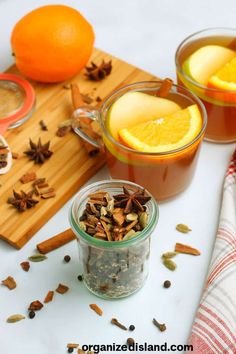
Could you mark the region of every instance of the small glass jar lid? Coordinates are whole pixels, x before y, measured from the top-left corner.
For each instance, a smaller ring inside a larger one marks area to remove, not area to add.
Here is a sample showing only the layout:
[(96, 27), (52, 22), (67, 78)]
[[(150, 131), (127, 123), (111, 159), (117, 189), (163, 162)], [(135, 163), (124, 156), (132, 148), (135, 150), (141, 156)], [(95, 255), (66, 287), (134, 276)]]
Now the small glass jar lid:
[(30, 83), (26, 80), (17, 75), (13, 74), (0, 73), (0, 134), (4, 134), (5, 131), (9, 128), (13, 128), (17, 127), (27, 120), (31, 115), (33, 111), (35, 104), (35, 93), (33, 88)]

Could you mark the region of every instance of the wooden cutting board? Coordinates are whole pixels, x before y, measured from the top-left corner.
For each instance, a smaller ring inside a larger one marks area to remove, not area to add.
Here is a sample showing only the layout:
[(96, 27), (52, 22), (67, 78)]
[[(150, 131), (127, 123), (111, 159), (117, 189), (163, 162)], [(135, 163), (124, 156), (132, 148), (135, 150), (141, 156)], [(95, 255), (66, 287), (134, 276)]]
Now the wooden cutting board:
[[(36, 92), (36, 108), (32, 116), (28, 121), (18, 128), (8, 131), (5, 136), (12, 151), (19, 153), (20, 157), (13, 161), (13, 165), (10, 171), (5, 175), (0, 175), (0, 238), (7, 242), (17, 249), (21, 248), (80, 188), (83, 184), (99, 170), (105, 164), (105, 157), (101, 155), (96, 157), (88, 157), (79, 137), (71, 132), (62, 138), (57, 137), (55, 133), (59, 123), (70, 118), (72, 113), (71, 94), (70, 90), (64, 88), (63, 85), (73, 82), (78, 83), (82, 93), (87, 93), (95, 98), (99, 96), (103, 99), (114, 90), (121, 86), (134, 82), (155, 79), (155, 77), (125, 62), (99, 50), (95, 49), (91, 59), (97, 64), (103, 59), (107, 60), (112, 59), (113, 68), (111, 75), (99, 82), (93, 82), (86, 79), (83, 71), (71, 80), (61, 84), (42, 84), (31, 82)], [(13, 189), (17, 191), (23, 190), (29, 192), (32, 188), (32, 183), (22, 184), (19, 180), (24, 174), (31, 171), (35, 171), (38, 178), (46, 177), (50, 186), (56, 189), (56, 197), (45, 200), (41, 199), (36, 206), (23, 212), (19, 212), (6, 202), (12, 194)], [(36, 165), (22, 153), (28, 149), (29, 137), (37, 143), (39, 136), (44, 144), (50, 140), (50, 148), (53, 152), (53, 156), (42, 165)], [(42, 131), (39, 125), (39, 120), (44, 120), (49, 131)], [(19, 74), (14, 65), (7, 72)]]

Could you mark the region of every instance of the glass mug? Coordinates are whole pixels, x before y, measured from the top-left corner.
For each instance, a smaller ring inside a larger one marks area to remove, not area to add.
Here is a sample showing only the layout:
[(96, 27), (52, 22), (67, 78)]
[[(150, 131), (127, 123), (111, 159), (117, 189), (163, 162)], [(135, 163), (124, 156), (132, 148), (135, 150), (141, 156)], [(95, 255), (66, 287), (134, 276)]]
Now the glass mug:
[(133, 192), (143, 187), (130, 182), (119, 180), (100, 181), (92, 184), (80, 190), (73, 202), (69, 215), (71, 227), (77, 238), (79, 249), (79, 258), (82, 266), (84, 283), (89, 290), (96, 295), (106, 299), (112, 299), (126, 297), (138, 291), (144, 284), (148, 276), (151, 234), (155, 228), (158, 221), (158, 207), (156, 201), (147, 190), (146, 192), (147, 196), (151, 196), (151, 198), (146, 205), (146, 211), (148, 215), (148, 220), (147, 225), (136, 237), (123, 241), (113, 241), (111, 242), (98, 239), (89, 235), (80, 228), (80, 218), (85, 208), (89, 195), (102, 190), (107, 192), (111, 195), (123, 193), (123, 187), (126, 187), (129, 191)]
[[(109, 130), (108, 123), (108, 117), (109, 109), (115, 101), (127, 92), (142, 92), (151, 95), (155, 95), (163, 81), (147, 81), (131, 84), (123, 87), (113, 92), (103, 103), (100, 110), (92, 109), (88, 107), (81, 107), (75, 111), (75, 117), (86, 117), (98, 121), (101, 127), (102, 135), (109, 171), (112, 178), (126, 180), (139, 184), (146, 188), (159, 201), (170, 199), (186, 189), (192, 179), (195, 169), (200, 147), (206, 126), (207, 120), (205, 109), (200, 100), (193, 94), (186, 89), (174, 84), (166, 98), (171, 100), (179, 104), (183, 108), (193, 104), (197, 104), (201, 113), (202, 121), (202, 126), (200, 131), (193, 141), (178, 149), (166, 152), (156, 153), (148, 153), (135, 150), (123, 145), (112, 136)], [(96, 146), (100, 145), (78, 129), (80, 128), (74, 128), (75, 132), (80, 136)]]
[(181, 86), (182, 85), (198, 96), (204, 104), (207, 112), (208, 120), (205, 137), (205, 139), (213, 142), (224, 143), (228, 143), (236, 141), (236, 91), (210, 87), (196, 82), (191, 77), (184, 66), (185, 60), (198, 49), (208, 45), (213, 45), (222, 46), (235, 51), (236, 56), (236, 29), (218, 28), (213, 28), (200, 31), (189, 36), (181, 43), (177, 49), (175, 59), (178, 82)]

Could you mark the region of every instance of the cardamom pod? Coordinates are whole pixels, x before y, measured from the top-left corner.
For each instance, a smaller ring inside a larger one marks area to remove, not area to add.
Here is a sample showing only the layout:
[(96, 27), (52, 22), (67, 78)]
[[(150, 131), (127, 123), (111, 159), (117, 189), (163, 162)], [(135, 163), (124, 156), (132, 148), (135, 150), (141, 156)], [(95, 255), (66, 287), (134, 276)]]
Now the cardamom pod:
[(139, 223), (143, 229), (144, 228), (147, 226), (148, 222), (148, 216), (146, 212), (141, 212), (139, 215)]
[(177, 254), (177, 252), (164, 252), (166, 253), (162, 254), (162, 258), (165, 259), (169, 259), (175, 257)]
[(128, 221), (134, 221), (138, 219), (138, 215), (135, 213), (130, 213), (126, 215), (126, 221), (130, 222)]
[(82, 221), (79, 222), (79, 228), (80, 226), (81, 230), (86, 231), (86, 224)]
[(14, 323), (19, 321), (25, 319), (25, 316), (24, 316), (20, 314), (15, 314), (10, 316), (9, 316), (6, 321), (6, 322), (10, 323)]
[(39, 254), (35, 254), (27, 258), (32, 262), (40, 262), (46, 260), (48, 257), (42, 254), (38, 253)]
[(176, 230), (183, 233), (187, 233), (189, 232), (193, 230), (186, 225), (184, 224), (177, 224), (176, 226)]
[(172, 271), (173, 271), (177, 268), (177, 264), (170, 259), (167, 258), (166, 260), (164, 257), (163, 261), (163, 265), (164, 263), (165, 267)]

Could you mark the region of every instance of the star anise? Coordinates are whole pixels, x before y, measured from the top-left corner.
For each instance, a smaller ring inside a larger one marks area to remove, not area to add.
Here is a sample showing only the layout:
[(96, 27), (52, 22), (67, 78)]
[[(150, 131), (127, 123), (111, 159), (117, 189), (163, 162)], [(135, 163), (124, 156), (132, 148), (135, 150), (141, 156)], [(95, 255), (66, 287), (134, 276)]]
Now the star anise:
[(15, 196), (8, 199), (9, 204), (13, 205), (14, 207), (20, 211), (24, 211), (27, 209), (29, 209), (36, 205), (38, 202), (38, 200), (32, 198), (34, 193), (35, 192), (31, 191), (27, 193), (21, 190), (21, 192), (19, 193), (14, 190), (13, 191), (13, 196)]
[(116, 195), (114, 196), (115, 202), (115, 207), (121, 207), (125, 208), (124, 211), (125, 214), (128, 214), (134, 211), (143, 211), (145, 210), (143, 206), (144, 205), (152, 198), (150, 197), (145, 195), (145, 190), (138, 190), (133, 193), (130, 192), (127, 188), (123, 187), (123, 194)]
[(87, 66), (86, 69), (87, 72), (86, 73), (87, 78), (93, 81), (99, 81), (103, 79), (107, 76), (110, 75), (112, 68), (112, 61), (105, 62), (103, 59), (100, 65), (97, 65), (93, 62), (91, 62), (91, 66)]
[(30, 149), (24, 152), (28, 157), (29, 155), (30, 160), (34, 160), (36, 164), (40, 164), (44, 163), (46, 159), (50, 158), (53, 153), (53, 152), (49, 150), (50, 142), (49, 140), (46, 144), (42, 144), (41, 141), (40, 137), (37, 144), (32, 141), (31, 139), (29, 140), (30, 148)]

